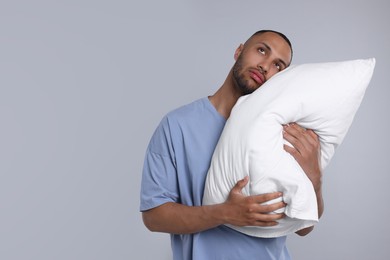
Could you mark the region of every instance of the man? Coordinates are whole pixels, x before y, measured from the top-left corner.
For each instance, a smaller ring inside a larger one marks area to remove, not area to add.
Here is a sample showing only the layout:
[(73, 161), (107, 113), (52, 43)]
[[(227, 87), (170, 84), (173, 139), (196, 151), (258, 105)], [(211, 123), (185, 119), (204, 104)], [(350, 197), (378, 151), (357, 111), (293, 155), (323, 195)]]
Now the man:
[[(266, 226), (277, 225), (277, 220), (283, 218), (284, 214), (268, 214), (285, 206), (284, 201), (265, 206), (260, 204), (281, 196), (279, 192), (246, 197), (241, 194), (242, 189), (249, 182), (248, 178), (239, 181), (231, 191), (227, 200), (222, 204), (206, 206), (201, 206), (205, 180), (213, 152), (226, 121), (234, 105), (240, 96), (252, 93), (274, 75), (290, 65), (292, 57), (292, 49), (289, 40), (279, 32), (266, 30), (257, 32), (237, 48), (234, 55), (235, 63), (223, 84), (214, 95), (196, 101), (171, 112), (163, 119), (153, 135), (146, 153), (141, 190), (141, 210), (145, 225), (152, 231), (171, 233), (173, 259), (197, 260), (218, 259), (291, 259), (285, 244), (286, 237), (270, 238), (255, 238), (235, 231), (222, 224)], [(305, 130), (295, 124), (284, 126), (284, 138), (295, 147), (284, 147), (299, 163), (312, 182), (317, 196), (319, 217), (323, 211), (321, 187), (321, 174), (319, 162), (319, 140), (312, 130)], [(311, 231), (312, 227), (296, 232), (300, 235), (305, 235)]]

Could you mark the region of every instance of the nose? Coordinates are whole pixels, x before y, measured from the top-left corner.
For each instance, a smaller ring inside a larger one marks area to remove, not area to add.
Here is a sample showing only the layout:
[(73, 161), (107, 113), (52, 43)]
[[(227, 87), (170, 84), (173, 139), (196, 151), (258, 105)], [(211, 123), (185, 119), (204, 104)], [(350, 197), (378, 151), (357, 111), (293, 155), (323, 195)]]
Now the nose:
[(267, 73), (267, 67), (263, 65), (260, 65), (259, 63), (258, 68), (261, 74), (266, 75)]

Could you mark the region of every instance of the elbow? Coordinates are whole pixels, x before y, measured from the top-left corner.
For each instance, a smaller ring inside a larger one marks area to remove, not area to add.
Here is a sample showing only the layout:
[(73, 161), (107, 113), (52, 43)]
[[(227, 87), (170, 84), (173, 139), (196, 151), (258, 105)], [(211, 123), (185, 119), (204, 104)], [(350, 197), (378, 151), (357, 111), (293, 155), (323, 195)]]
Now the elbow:
[(315, 226), (310, 226), (310, 227), (302, 229), (296, 232), (297, 235), (301, 236), (305, 236), (309, 234), (309, 233), (313, 231), (314, 227)]
[(154, 223), (153, 218), (150, 212), (148, 211), (144, 211), (146, 212), (142, 212), (142, 216), (143, 222), (145, 226), (148, 230), (152, 232), (156, 232), (158, 231), (155, 224)]

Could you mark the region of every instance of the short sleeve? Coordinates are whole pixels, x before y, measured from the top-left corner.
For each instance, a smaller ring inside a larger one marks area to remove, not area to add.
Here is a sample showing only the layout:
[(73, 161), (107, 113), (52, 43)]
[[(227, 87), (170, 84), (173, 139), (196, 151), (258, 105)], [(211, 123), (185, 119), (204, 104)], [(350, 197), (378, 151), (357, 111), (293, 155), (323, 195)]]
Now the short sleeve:
[(168, 202), (178, 202), (178, 187), (176, 166), (173, 146), (172, 141), (171, 132), (167, 118), (164, 118), (159, 125), (153, 135), (147, 149), (144, 162), (141, 185), (140, 204), (140, 211), (144, 211), (161, 205)]

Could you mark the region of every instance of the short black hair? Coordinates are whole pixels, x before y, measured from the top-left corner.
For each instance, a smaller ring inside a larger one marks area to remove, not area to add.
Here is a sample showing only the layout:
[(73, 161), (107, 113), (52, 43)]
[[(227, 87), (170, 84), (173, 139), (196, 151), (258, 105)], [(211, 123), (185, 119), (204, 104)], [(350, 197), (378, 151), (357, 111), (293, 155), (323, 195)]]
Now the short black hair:
[(269, 32), (277, 34), (283, 38), (288, 44), (290, 48), (291, 52), (291, 58), (290, 62), (291, 62), (293, 55), (293, 50), (292, 45), (290, 41), (287, 36), (280, 32), (273, 30), (260, 30), (256, 32), (250, 37), (256, 36), (254, 35), (258, 35)]

